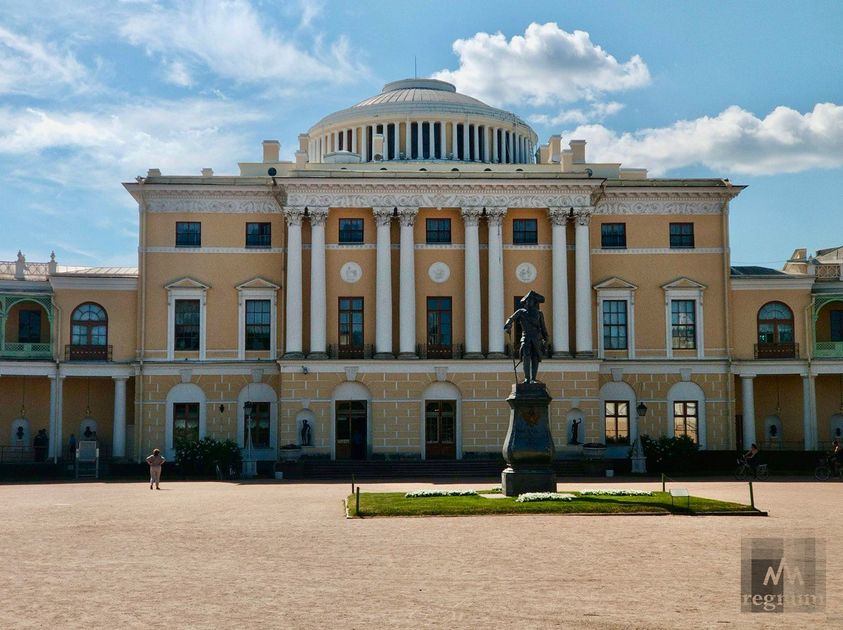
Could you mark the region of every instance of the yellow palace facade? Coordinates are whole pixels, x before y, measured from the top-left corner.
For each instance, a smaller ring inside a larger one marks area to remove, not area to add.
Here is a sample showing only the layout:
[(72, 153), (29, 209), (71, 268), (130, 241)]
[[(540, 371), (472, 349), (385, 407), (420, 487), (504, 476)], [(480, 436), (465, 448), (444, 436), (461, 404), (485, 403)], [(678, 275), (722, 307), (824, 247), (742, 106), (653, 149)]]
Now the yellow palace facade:
[[(325, 117), (300, 137), (294, 161), (281, 161), (279, 143), (265, 140), (260, 161), (241, 163), (239, 175), (172, 176), (154, 169), (124, 186), (139, 208), (138, 268), (81, 268), (19, 260), (0, 263), (0, 456), (4, 461), (38, 456), (31, 448), (38, 431), (46, 431), (45, 460), (66, 458), (69, 440), (95, 434), (106, 457), (137, 462), (155, 446), (172, 458), (176, 439), (229, 438), (250, 449), (257, 460), (275, 460), (282, 445), (300, 444), (305, 455), (327, 459), (461, 459), (499, 454), (509, 420), (508, 396), (514, 379), (511, 338), (503, 330), (504, 321), (528, 289), (540, 292), (551, 341), (539, 374), (553, 397), (551, 419), (558, 457), (575, 457), (583, 441), (605, 443), (610, 457), (624, 457), (637, 435), (689, 435), (704, 450), (732, 450), (752, 442), (786, 451), (824, 448), (843, 428), (843, 292), (840, 251), (830, 249), (811, 257), (799, 249), (783, 271), (729, 266), (729, 211), (743, 187), (718, 179), (652, 179), (645, 170), (586, 161), (586, 141), (552, 137), (544, 144), (519, 116), (487, 106), (441, 81), (414, 79), (389, 83), (379, 95)], [(251, 426), (246, 427), (245, 402), (251, 402)]]

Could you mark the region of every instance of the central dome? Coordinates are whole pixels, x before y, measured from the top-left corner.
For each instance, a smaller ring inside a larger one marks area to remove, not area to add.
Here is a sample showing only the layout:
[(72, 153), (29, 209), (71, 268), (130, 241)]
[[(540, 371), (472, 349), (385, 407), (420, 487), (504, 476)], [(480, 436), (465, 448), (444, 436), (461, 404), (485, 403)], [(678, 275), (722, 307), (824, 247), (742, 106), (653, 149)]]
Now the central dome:
[(533, 161), (533, 152), (538, 137), (523, 120), (512, 113), (492, 107), (477, 99), (457, 92), (454, 85), (441, 80), (412, 78), (387, 83), (381, 92), (350, 107), (327, 115), (308, 131), (308, 152), (310, 162), (363, 162), (389, 160), (438, 160), (502, 163), (529, 163)]

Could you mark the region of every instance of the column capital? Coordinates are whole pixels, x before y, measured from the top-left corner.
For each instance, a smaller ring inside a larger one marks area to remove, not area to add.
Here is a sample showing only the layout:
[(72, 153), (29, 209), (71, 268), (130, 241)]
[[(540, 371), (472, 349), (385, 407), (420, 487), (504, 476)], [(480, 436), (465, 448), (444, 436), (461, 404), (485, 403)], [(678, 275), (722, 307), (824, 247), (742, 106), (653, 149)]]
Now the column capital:
[(592, 215), (592, 208), (580, 208), (575, 211), (576, 212), (575, 217), (576, 224), (580, 226), (589, 226)]
[(127, 381), (130, 377), (126, 375), (112, 375), (112, 379), (115, 381)]
[(573, 218), (573, 208), (555, 207), (549, 207), (548, 210), (549, 217), (553, 225), (566, 225), (569, 218)]
[(502, 223), (507, 211), (507, 207), (486, 207), (486, 215), (489, 226), (500, 226)]
[(318, 207), (308, 207), (308, 214), (310, 222), (312, 226), (323, 226), (326, 222), (328, 214), (328, 207), (320, 206)]
[(388, 225), (393, 217), (394, 207), (373, 207), (372, 211), (377, 225), (379, 226)]
[(419, 207), (402, 206), (398, 208), (399, 221), (401, 225), (411, 227), (413, 226), (417, 215), (419, 211)]
[(304, 215), (304, 207), (298, 206), (284, 206), (283, 211), (287, 220), (288, 225), (293, 226), (297, 225), (300, 226)]
[(461, 213), (466, 226), (474, 226), (478, 225), (483, 209), (484, 208), (480, 206), (461, 207)]

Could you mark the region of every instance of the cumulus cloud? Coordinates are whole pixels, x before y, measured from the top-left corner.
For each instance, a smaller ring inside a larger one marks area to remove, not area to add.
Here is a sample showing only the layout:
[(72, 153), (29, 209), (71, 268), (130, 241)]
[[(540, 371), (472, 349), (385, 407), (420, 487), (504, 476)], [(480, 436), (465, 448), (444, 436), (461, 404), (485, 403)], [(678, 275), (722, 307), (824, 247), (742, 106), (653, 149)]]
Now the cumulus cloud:
[(805, 114), (781, 105), (763, 118), (734, 105), (715, 116), (679, 121), (667, 127), (645, 129), (633, 132), (618, 133), (601, 125), (584, 125), (564, 134), (569, 137), (586, 138), (589, 144), (589, 161), (621, 162), (628, 166), (648, 168), (654, 176), (664, 175), (672, 169), (701, 165), (724, 174), (768, 175), (799, 172), (815, 168), (837, 168), (843, 166), (843, 107), (832, 103), (821, 103)]
[(31, 39), (0, 26), (0, 94), (42, 95), (55, 91), (57, 86), (68, 87), (75, 91), (85, 89), (89, 71), (70, 52), (61, 50), (57, 46)]
[(501, 32), (492, 34), (481, 32), (468, 39), (460, 39), (454, 42), (453, 49), (459, 58), (459, 69), (452, 71), (443, 69), (433, 77), (454, 83), (458, 90), (497, 106), (525, 104), (539, 106), (583, 100), (593, 100), (605, 93), (623, 91), (644, 86), (650, 83), (650, 75), (646, 63), (637, 54), (624, 62), (619, 61), (590, 40), (589, 33), (581, 31), (566, 32), (554, 22), (543, 24), (531, 23), (523, 35), (513, 36), (509, 42)]
[[(347, 83), (358, 79), (366, 70), (355, 61), (348, 41), (343, 36), (325, 47), (317, 37), (313, 50), (305, 50), (299, 43), (269, 28), (246, 0), (211, 0), (204, 2), (197, 1), (169, 6), (156, 5), (148, 10), (129, 15), (119, 31), (131, 44), (145, 47), (150, 54), (158, 54), (180, 59), (184, 65), (202, 64), (218, 75), (239, 83), (254, 83), (272, 81), (284, 81), (298, 85), (323, 82)], [(304, 3), (302, 19), (307, 25), (318, 13), (318, 4)]]
[(594, 103), (586, 109), (579, 108), (564, 110), (555, 115), (541, 114), (535, 114), (528, 117), (528, 120), (533, 123), (552, 127), (560, 125), (571, 124), (585, 125), (594, 122), (600, 121), (621, 111), (626, 105), (613, 101), (605, 103)]
[[(129, 179), (153, 166), (167, 173), (197, 173), (204, 166), (233, 170), (238, 157), (258, 152), (259, 148), (246, 145), (240, 126), (265, 118), (265, 114), (228, 102), (194, 99), (185, 101), (155, 101), (110, 108), (94, 113), (86, 111), (60, 112), (30, 108), (24, 109), (7, 108), (0, 111), (0, 165), (5, 161), (12, 165), (9, 171), (15, 179), (46, 179), (77, 188), (114, 189), (119, 179)], [(29, 165), (42, 164), (52, 156), (50, 168), (27, 169)]]

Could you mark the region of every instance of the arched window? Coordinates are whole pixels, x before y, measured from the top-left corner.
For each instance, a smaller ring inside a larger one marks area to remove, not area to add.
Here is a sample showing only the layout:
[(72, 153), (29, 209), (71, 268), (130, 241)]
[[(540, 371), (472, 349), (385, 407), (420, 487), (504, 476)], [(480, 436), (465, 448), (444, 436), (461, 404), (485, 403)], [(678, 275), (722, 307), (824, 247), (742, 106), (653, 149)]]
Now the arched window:
[(793, 314), (790, 308), (781, 302), (771, 302), (764, 305), (758, 312), (758, 347), (759, 359), (764, 355), (779, 357), (791, 357), (795, 356), (794, 331), (794, 323)]
[(106, 312), (102, 307), (94, 303), (84, 303), (76, 308), (71, 314), (71, 342), (67, 352), (69, 360), (109, 360), (108, 331), (108, 321)]

